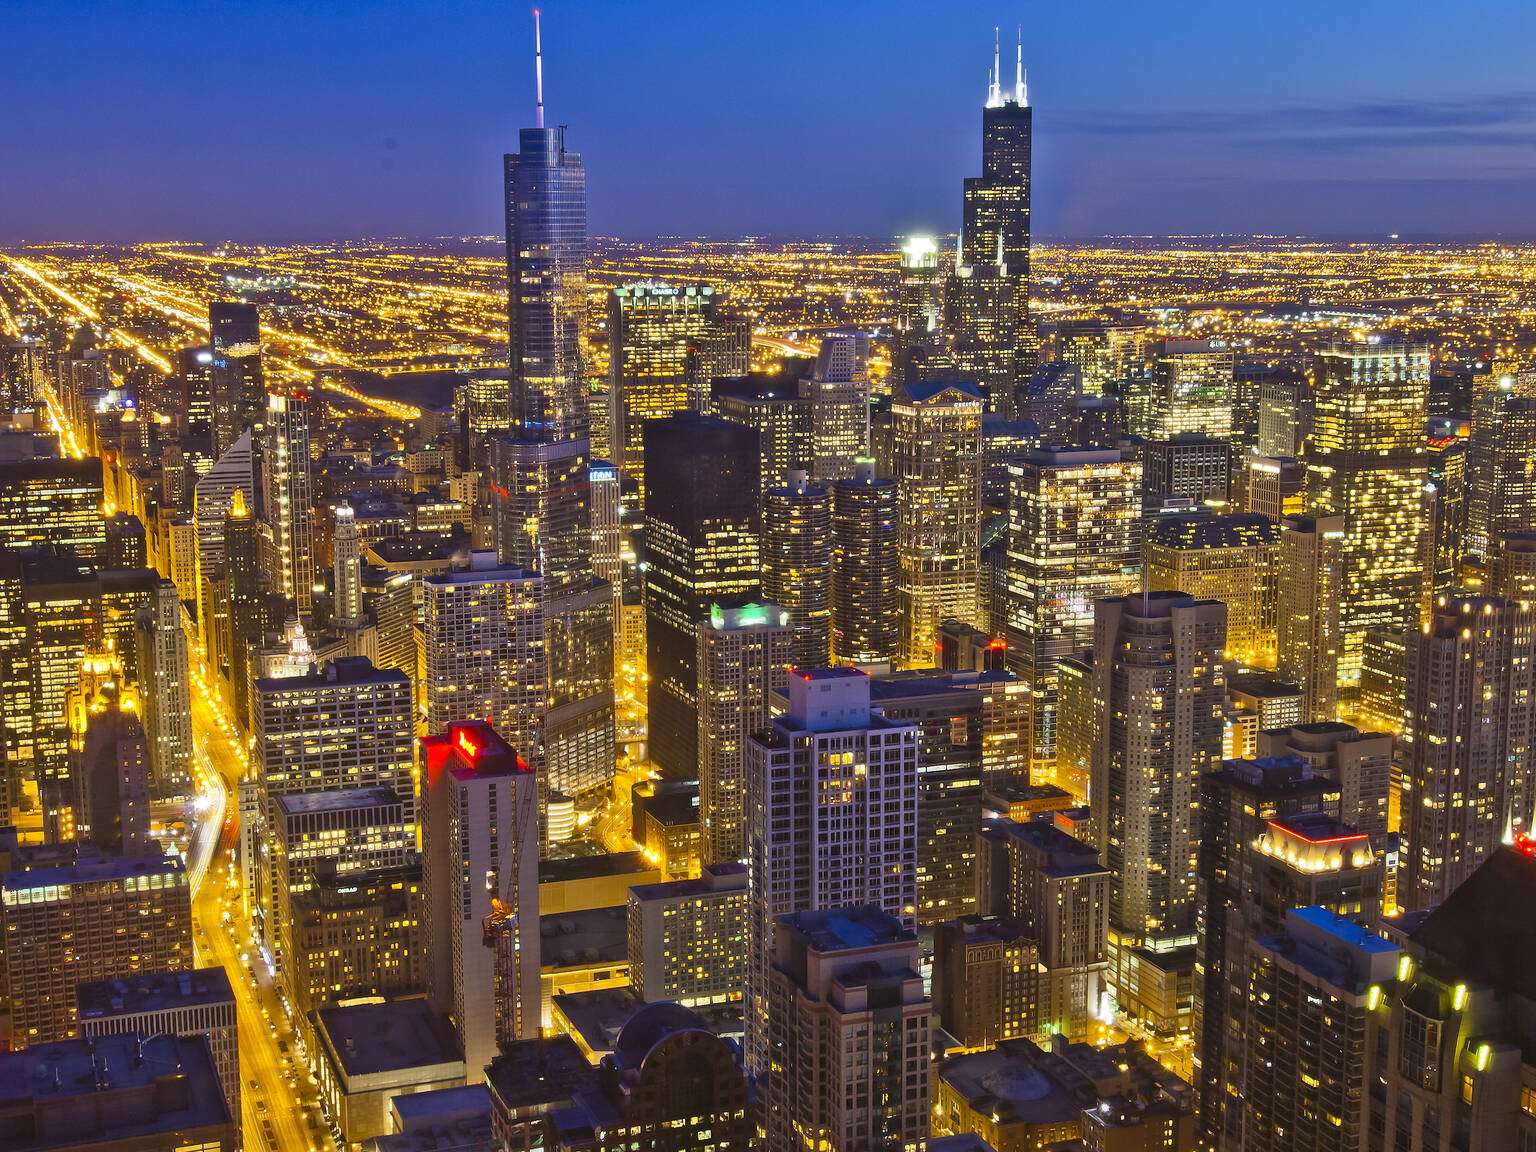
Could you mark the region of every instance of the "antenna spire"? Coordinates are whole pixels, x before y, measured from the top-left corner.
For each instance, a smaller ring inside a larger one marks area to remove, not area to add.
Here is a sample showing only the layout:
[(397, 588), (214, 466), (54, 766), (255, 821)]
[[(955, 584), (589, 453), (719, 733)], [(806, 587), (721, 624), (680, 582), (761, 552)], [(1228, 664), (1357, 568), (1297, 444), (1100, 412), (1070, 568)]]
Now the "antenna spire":
[(1019, 106), (1026, 106), (1028, 102), (1025, 74), (1022, 63), (1022, 27), (1020, 24), (1018, 32), (1018, 42), (1016, 66), (1015, 101)]
[(544, 106), (542, 88), (542, 60), (540, 22), (540, 11), (536, 7), (533, 12), (535, 19), (535, 65), (537, 102), (536, 127), (540, 129), (544, 128)]
[(1000, 63), (999, 30), (995, 25), (994, 32), (994, 59), (991, 71), (989, 75), (989, 86), (987, 107), (996, 107), (1001, 105)]

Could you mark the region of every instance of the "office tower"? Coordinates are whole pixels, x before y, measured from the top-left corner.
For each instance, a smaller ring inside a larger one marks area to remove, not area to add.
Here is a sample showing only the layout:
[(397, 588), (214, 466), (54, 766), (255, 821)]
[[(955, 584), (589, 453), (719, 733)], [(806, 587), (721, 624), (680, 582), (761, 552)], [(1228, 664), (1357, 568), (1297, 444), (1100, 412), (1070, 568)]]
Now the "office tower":
[(1391, 734), (1361, 730), (1351, 725), (1334, 722), (1302, 724), (1260, 732), (1256, 751), (1260, 758), (1291, 757), (1304, 761), (1338, 785), (1338, 817), (1345, 824), (1369, 835), (1378, 851), (1387, 843), (1388, 817), (1394, 748)]
[(211, 603), (210, 584), (226, 558), (224, 535), (226, 518), (234, 505), (234, 493), (239, 490), (245, 507), (255, 509), (255, 457), (252, 439), (248, 432), (241, 433), (232, 445), (194, 485), (193, 500), (193, 519), (197, 540), (197, 577), (194, 589), (178, 587), (184, 597), (192, 597), (199, 608), (199, 624), (204, 653), (211, 661), (217, 652), (217, 642), (207, 605)]
[(932, 985), (933, 1006), (940, 1026), (963, 1047), (974, 1049), (992, 1047), (1002, 1040), (1037, 1034), (1040, 1029), (1037, 986), (1038, 945), (1018, 923), (1001, 917), (969, 915), (935, 925)]
[(622, 506), (621, 485), (617, 466), (602, 460), (591, 460), (589, 464), (588, 473), (591, 513), (591, 551), (594, 574), (612, 588), (617, 599), (623, 587)]
[(1356, 710), (1357, 718), (1363, 726), (1401, 736), (1406, 730), (1406, 712), (1408, 693), (1406, 674), (1408, 645), (1415, 638), (1402, 632), (1379, 630), (1367, 633), (1363, 641), (1360, 687)]
[[(1335, 866), (1284, 822), (1301, 816), (1331, 819), (1338, 805), (1339, 786), (1297, 758), (1229, 759), (1199, 778), (1198, 930), (1194, 995), (1194, 1032), (1199, 1068), (1195, 1081), (1201, 1095), (1201, 1126), (1212, 1146), (1222, 1146), (1236, 1123), (1237, 1107), (1226, 1094), (1240, 1085), (1236, 1069), (1241, 1058), (1243, 977), (1246, 942), (1276, 929), (1298, 884), (1333, 885), (1329, 890), (1355, 891), (1332, 882), (1342, 868), (1353, 883), (1376, 861), (1366, 834), (1348, 829)], [(1375, 870), (1374, 909), (1380, 910), (1380, 869)]]
[(552, 597), (586, 588), (593, 576), (593, 552), (591, 498), (585, 437), (570, 437), (557, 441), (498, 438), (489, 443), (490, 471), (494, 495), (494, 529), (498, 556), (503, 564), (538, 572), (545, 578), (546, 594)]
[(641, 1002), (672, 1001), (690, 1006), (738, 1001), (745, 987), (748, 901), (748, 868), (740, 861), (705, 864), (699, 878), (629, 887), (627, 902), (627, 949), (631, 990)]
[(519, 152), (504, 155), (505, 216), (508, 287), (510, 385), (508, 423), (546, 441), (586, 436), (589, 425), (581, 341), (587, 325), (587, 236), (585, 175), (579, 154), (566, 150), (564, 127), (544, 127), (541, 60), (536, 46), (538, 101), (536, 126), (519, 131)]
[(1169, 439), (1150, 440), (1141, 445), (1143, 465), (1143, 512), (1154, 517), (1167, 501), (1191, 501), (1197, 505), (1209, 502), (1226, 503), (1229, 496), (1232, 451), (1230, 441), (1214, 438), (1202, 432), (1185, 432), (1174, 433)]
[[(336, 860), (344, 872), (402, 863), (393, 855), (377, 859), (371, 852), (403, 852), (409, 848), (415, 813), (412, 744), (414, 709), (410, 678), (396, 670), (375, 669), (364, 657), (341, 657), (306, 675), (254, 679), (252, 709), (263, 861), (256, 874), (257, 918), (262, 937), (292, 989), (305, 981), (292, 965), (291, 926), (290, 894), (305, 889), (312, 862), (303, 845), (288, 835), (303, 833), (321, 810), (342, 813), (324, 827), (330, 833), (313, 843), (320, 857)], [(391, 808), (371, 798), (365, 815), (353, 797), (336, 795), (360, 789), (385, 789), (398, 807)]]
[(1018, 390), (1017, 419), (1034, 425), (1037, 431), (1031, 446), (1077, 444), (1078, 410), (1076, 403), (1082, 391), (1082, 370), (1076, 365), (1063, 362), (1053, 362), (1042, 365)]
[(934, 238), (914, 234), (900, 248), (897, 312), (891, 344), (891, 380), (903, 380), (911, 350), (939, 341), (943, 318), (943, 294), (945, 274)]
[(263, 477), (264, 512), (261, 530), (266, 569), (273, 590), (293, 602), (301, 615), (309, 611), (315, 579), (314, 526), (311, 493), (310, 460), (309, 398), (304, 393), (272, 393), (268, 394), (261, 461)]
[(181, 609), (175, 584), (162, 580), (156, 585), (151, 601), (136, 612), (136, 647), (140, 662), (141, 696), (154, 793), (161, 798), (189, 792), (192, 784), (191, 767), (194, 750), (191, 718), (190, 671), (186, 635), (181, 625)]
[(80, 1036), (100, 1038), (127, 1034), (139, 1042), (162, 1034), (190, 1040), (205, 1037), (211, 1050), (225, 1099), (233, 1115), (239, 1116), (240, 1084), (236, 1000), (227, 971), (221, 965), (184, 971), (147, 972), (135, 978), (81, 982), (76, 991)]
[(104, 560), (106, 531), (102, 464), (98, 457), (81, 459), (53, 458), (0, 461), (0, 547), (9, 550), (49, 544), (74, 551), (85, 563), (100, 564)]
[(1536, 457), (1536, 395), (1511, 395), (1510, 389), (1500, 384), (1486, 394), (1475, 419), (1468, 460), (1468, 551), (1485, 558), (1497, 533), (1528, 529), (1536, 520), (1536, 470), (1531, 463)]
[(991, 409), (1012, 417), (1015, 386), (1028, 381), (1035, 370), (1038, 348), (1029, 311), (1030, 187), (1032, 119), (1023, 72), (1021, 45), (1012, 91), (1003, 89), (997, 47), (983, 114), (982, 175), (964, 180), (962, 229), (954, 267), (945, 287), (945, 331), (953, 337), (955, 358), (961, 372), (984, 390)]
[(733, 608), (712, 604), (708, 618), (698, 624), (698, 741), (699, 817), (702, 824), (703, 856), (710, 863), (745, 859), (744, 758), (748, 737), (768, 725), (770, 695), (785, 692), (794, 653), (794, 631), (786, 613), (771, 602)]
[(788, 680), (788, 710), (747, 741), (746, 798), (750, 881), (746, 1015), (748, 1066), (761, 1071), (769, 1067), (767, 995), (774, 922), (783, 913), (873, 903), (911, 928), (916, 922), (917, 727), (892, 722), (870, 708), (870, 677), (849, 667), (796, 672)]
[[(290, 994), (302, 1011), (308, 1012), (346, 1000), (418, 994), (426, 985), (425, 899), (420, 858), (413, 851), (403, 865), (340, 869), (334, 859), (317, 858), (306, 872), (304, 887), (288, 896), (286, 926)], [(355, 811), (339, 804), (324, 815), (327, 823), (350, 819)], [(353, 830), (353, 835), (375, 835), (376, 825)], [(289, 798), (292, 807), (302, 807), (303, 797)], [(319, 814), (309, 822), (321, 825)]]
[(759, 484), (756, 440), (751, 428), (686, 411), (645, 425), (645, 454), (650, 463), (644, 551), (644, 582), (649, 746), (652, 760), (667, 779), (691, 779), (697, 772), (697, 627), (708, 615), (711, 604), (755, 593), (759, 584)]
[(985, 823), (978, 839), (977, 905), (980, 913), (1004, 916), (1019, 924), (1038, 943), (1037, 1016), (1042, 1029), (1085, 1040), (1103, 994), (1109, 965), (1109, 906), (1113, 877), (1095, 849), (1045, 821), (1016, 822), (1000, 820)]
[(823, 337), (810, 378), (800, 380), (800, 398), (809, 405), (810, 434), (809, 459), (805, 462), (815, 483), (823, 487), (852, 474), (856, 461), (870, 453), (870, 381), (868, 367), (869, 337), (864, 334), (833, 334)]
[(1495, 597), (1457, 593), (1437, 598), (1431, 621), (1407, 643), (1409, 750), (1402, 824), (1409, 845), (1406, 876), (1399, 890), (1399, 902), (1408, 909), (1428, 908), (1442, 901), (1505, 841), (1530, 832), (1532, 798), (1531, 761), (1533, 678), (1536, 674), (1536, 638), (1532, 638), (1536, 607)]
[(1272, 664), (1275, 642), (1279, 531), (1269, 518), (1249, 513), (1230, 513), (1217, 515), (1163, 516), (1147, 525), (1145, 553), (1147, 587), (1152, 591), (1182, 591), (1196, 598), (1222, 601), (1228, 608), (1227, 653), (1243, 663), (1265, 666)]
[(1258, 412), (1256, 454), (1263, 457), (1276, 458), (1295, 458), (1300, 456), (1312, 424), (1312, 388), (1304, 376), (1298, 372), (1276, 371), (1265, 376), (1258, 385)]
[(171, 414), (178, 430), (190, 438), (211, 438), (213, 427), (213, 352), (210, 346), (196, 346), (177, 349), (173, 359), (175, 371), (171, 384), (174, 394), (179, 403)]
[(795, 635), (793, 666), (811, 668), (826, 666), (831, 660), (831, 626), (832, 540), (829, 496), (825, 489), (809, 485), (805, 470), (792, 470), (786, 477), (786, 486), (769, 490), (764, 494), (761, 538), (763, 595), (786, 612)]
[(1059, 661), (1092, 644), (1094, 603), (1104, 596), (1127, 595), (1141, 586), (1140, 488), (1142, 467), (1139, 461), (1116, 449), (1050, 449), (1030, 453), (1024, 460), (1011, 466), (1004, 633), (1008, 645), (1009, 665), (1033, 691), (1035, 759), (1041, 766), (1057, 759), (1057, 668)]
[(837, 481), (831, 489), (832, 659), (839, 663), (876, 662), (894, 659), (900, 639), (899, 585), (901, 568), (898, 541), (897, 486), (894, 480), (876, 478), (873, 461), (857, 461), (853, 477)]
[(423, 578), (426, 730), (439, 733), (455, 722), (485, 717), (538, 770), (542, 749), (540, 726), (546, 707), (547, 661), (541, 575), (498, 564), (493, 552), (472, 552), (467, 566)]
[(1342, 649), (1341, 622), (1346, 540), (1343, 516), (1289, 516), (1280, 522), (1277, 608), (1276, 613), (1276, 657), (1278, 673), (1301, 686), (1304, 696), (1304, 710), (1307, 721), (1327, 722), (1337, 719), (1340, 658)]
[(635, 484), (638, 499), (643, 507), (646, 493), (643, 426), (646, 421), (665, 418), (681, 410), (702, 410), (711, 376), (725, 373), (726, 364), (695, 365), (702, 342), (731, 325), (716, 288), (702, 284), (672, 285), (646, 280), (614, 288), (608, 296), (609, 384), (614, 461)]
[(1383, 342), (1329, 345), (1317, 355), (1314, 429), (1307, 446), (1308, 514), (1343, 516), (1339, 667), (1339, 682), (1352, 686), (1358, 682), (1363, 633), (1376, 628), (1412, 629), (1424, 618), (1431, 567), (1428, 549), (1432, 524), (1423, 433), (1429, 361), (1427, 345)]
[(1232, 399), (1235, 353), (1224, 341), (1181, 340), (1164, 340), (1156, 350), (1150, 375), (1126, 383), (1127, 426), (1131, 434), (1150, 440), (1167, 440), (1181, 433), (1198, 433), (1224, 441), (1231, 436), (1233, 411)]
[(335, 625), (342, 628), (357, 628), (364, 621), (361, 563), (361, 553), (353, 509), (349, 505), (341, 504), (334, 510), (335, 521), (332, 540), (333, 609), (332, 618)]
[(3, 881), (4, 957), (9, 984), (13, 1042), (25, 1046), (59, 1040), (77, 1034), (76, 987), (79, 983), (165, 970), (185, 971), (193, 965), (189, 879), (178, 856), (139, 858), (100, 858), (5, 873)]
[(91, 713), (73, 772), (76, 795), (74, 806), (76, 835), (97, 845), (105, 855), (139, 858), (158, 853), (150, 838), (150, 765), (144, 726), (133, 711), (124, 711), (116, 701)]
[(1303, 514), (1305, 510), (1306, 486), (1305, 469), (1293, 459), (1248, 456), (1243, 459), (1241, 472), (1237, 479), (1232, 502), (1241, 510), (1265, 515), (1276, 522), (1286, 516)]
[(982, 397), (974, 386), (962, 384), (923, 384), (899, 388), (893, 396), (893, 473), (897, 484), (898, 542), (901, 570), (898, 588), (898, 610), (902, 630), (898, 659), (908, 667), (931, 666), (937, 627), (948, 618), (980, 623), (980, 436)]
[(1451, 426), (1438, 427), (1432, 424), (1426, 443), (1433, 519), (1431, 592), (1434, 596), (1461, 586), (1466, 551), (1468, 438)]
[(1110, 980), (1121, 1008), (1163, 1036), (1188, 1031), (1190, 1005), (1177, 989), (1192, 965), (1195, 939), (1199, 777), (1218, 763), (1221, 753), (1226, 607), (1218, 602), (1198, 601), (1177, 591), (1101, 600), (1096, 603), (1092, 692), (1095, 715), (1091, 791), (1095, 836), (1114, 879), (1110, 908)]
[(249, 646), (260, 641), (274, 621), (270, 620), (269, 598), (262, 592), (260, 542), (257, 524), (239, 489), (234, 489), (230, 507), (225, 517), (223, 535), (226, 610), (224, 624), (227, 635), (215, 647), (222, 659), (218, 662), (228, 669), (229, 699), (236, 717), (243, 723), (249, 713)]
[[(775, 483), (793, 468), (807, 468), (812, 455), (812, 409), (809, 401), (800, 397), (798, 380), (786, 383), (779, 377), (771, 377), (766, 381), (751, 375), (729, 390), (717, 386), (713, 399), (713, 413), (723, 419), (748, 426), (756, 430), (759, 447), (759, 475), (764, 485)], [(716, 380), (717, 385), (730, 384)]]
[[(1240, 958), (1236, 992), (1245, 1002), (1240, 1024), (1242, 1041), (1233, 1052), (1241, 1094), (1227, 1098), (1229, 1146), (1266, 1152), (1303, 1148), (1341, 1152), (1375, 1146), (1371, 1114), (1383, 1121), (1382, 1089), (1373, 1073), (1386, 1073), (1381, 1005), (1383, 989), (1391, 989), (1401, 970), (1402, 950), (1348, 918), (1319, 906), (1288, 910), (1281, 928), (1252, 941)], [(1442, 1147), (1438, 1140), (1420, 1145), (1404, 1130), (1398, 1143), (1379, 1145), (1398, 1148)], [(1442, 1072), (1437, 1064), (1420, 1074), (1438, 1085)], [(1442, 1022), (1435, 1018), (1432, 1026), (1437, 1040)]]
[(259, 314), (255, 305), (232, 301), (214, 301), (209, 306), (209, 326), (212, 357), (209, 387), (212, 401), (213, 456), (223, 457), (247, 431), (260, 426), (267, 403), (267, 391), (263, 371)]
[(1139, 375), (1142, 367), (1142, 346), (1145, 335), (1143, 326), (1137, 323), (1114, 323), (1102, 320), (1060, 321), (1056, 326), (1056, 360), (1076, 365), (1081, 370), (1084, 395), (1103, 396), (1114, 392), (1120, 384), (1134, 373)]
[(136, 516), (120, 511), (107, 518), (105, 522), (105, 540), (100, 567), (107, 569), (127, 569), (144, 568), (148, 563), (146, 534), (143, 523)]
[(438, 1009), (451, 1015), (464, 1055), (467, 1080), (480, 1082), (500, 1043), (538, 1036), (540, 955), (538, 874), (539, 818), (535, 773), (492, 726), (482, 721), (455, 722), (420, 741), (425, 770), (421, 781), (423, 880), (426, 891), (426, 934), (431, 996)]
[(1486, 587), (1491, 594), (1513, 600), (1536, 600), (1536, 528), (1518, 531), (1500, 532), (1494, 535), (1487, 566)]
[(919, 941), (906, 923), (875, 905), (791, 912), (775, 918), (769, 989), (773, 1074), (767, 1078), (766, 1120), (769, 1152), (854, 1152), (861, 1149), (922, 1147), (929, 1129), (929, 1035), (931, 1006), (918, 973)]
[(414, 682), (420, 678), (417, 645), (417, 615), (412, 578), (410, 572), (395, 572), (373, 565), (364, 565), (361, 571), (364, 612), (367, 623), (365, 633), (371, 633), (373, 650), (370, 658), (377, 667), (398, 669), (412, 676)]

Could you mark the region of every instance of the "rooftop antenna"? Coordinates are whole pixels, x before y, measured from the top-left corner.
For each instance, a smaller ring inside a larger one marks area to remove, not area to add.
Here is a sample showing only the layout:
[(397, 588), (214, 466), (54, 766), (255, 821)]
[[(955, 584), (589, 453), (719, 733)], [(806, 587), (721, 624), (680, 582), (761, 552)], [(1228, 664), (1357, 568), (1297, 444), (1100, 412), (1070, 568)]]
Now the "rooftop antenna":
[(536, 128), (544, 129), (544, 105), (542, 91), (542, 61), (540, 23), (540, 13), (539, 9), (534, 9), (535, 25), (535, 62), (537, 103)]
[(995, 26), (994, 31), (994, 60), (989, 80), (988, 107), (996, 107), (1001, 104), (1000, 67), (999, 28)]
[(1021, 107), (1027, 105), (1027, 90), (1024, 70), (1022, 64), (1022, 27), (1020, 24), (1018, 32), (1018, 43), (1016, 65), (1015, 102)]

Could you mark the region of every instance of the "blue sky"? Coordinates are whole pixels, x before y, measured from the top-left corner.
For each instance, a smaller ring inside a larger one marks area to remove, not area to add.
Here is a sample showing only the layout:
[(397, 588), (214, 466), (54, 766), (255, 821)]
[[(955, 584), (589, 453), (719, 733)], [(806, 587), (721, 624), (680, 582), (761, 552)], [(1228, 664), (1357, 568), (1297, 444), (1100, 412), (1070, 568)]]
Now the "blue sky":
[[(1459, 9), (1425, 0), (1151, 5), (1120, 0), (1072, 4), (803, 2), (548, 0), (544, 4), (546, 106), (588, 165), (592, 232), (611, 235), (868, 234), (957, 228), (961, 179), (979, 166), (979, 120), (994, 25), (1002, 24), (1006, 61), (1021, 21), (1036, 122), (1036, 234), (1259, 231), (1329, 234), (1536, 232), (1536, 4), (1491, 0)], [(494, 233), (500, 228), (500, 156), (533, 119), (531, 3), (412, 3), (0, 0), (6, 50), (0, 80), (0, 240), (224, 239), (277, 241), (359, 236)]]

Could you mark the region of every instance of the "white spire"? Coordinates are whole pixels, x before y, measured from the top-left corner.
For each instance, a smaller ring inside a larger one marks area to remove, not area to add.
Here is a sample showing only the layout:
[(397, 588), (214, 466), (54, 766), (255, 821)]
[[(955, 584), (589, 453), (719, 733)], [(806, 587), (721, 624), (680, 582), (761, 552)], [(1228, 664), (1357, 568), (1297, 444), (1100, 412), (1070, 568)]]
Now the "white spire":
[(994, 27), (994, 61), (989, 77), (989, 85), (987, 107), (996, 107), (1001, 106), (1002, 100), (1000, 78), (1000, 58), (999, 29)]
[(536, 127), (540, 129), (544, 128), (544, 106), (542, 94), (542, 60), (540, 26), (540, 13), (539, 9), (534, 9), (535, 24), (536, 74), (536, 88), (537, 104)]
[(1020, 24), (1016, 63), (1015, 103), (1021, 107), (1028, 106), (1026, 75), (1022, 64), (1022, 27)]

